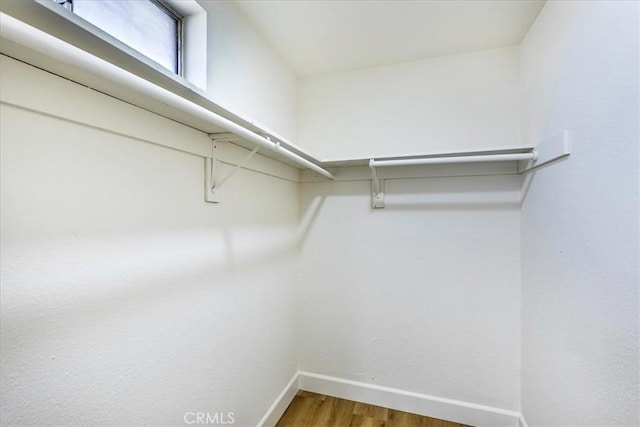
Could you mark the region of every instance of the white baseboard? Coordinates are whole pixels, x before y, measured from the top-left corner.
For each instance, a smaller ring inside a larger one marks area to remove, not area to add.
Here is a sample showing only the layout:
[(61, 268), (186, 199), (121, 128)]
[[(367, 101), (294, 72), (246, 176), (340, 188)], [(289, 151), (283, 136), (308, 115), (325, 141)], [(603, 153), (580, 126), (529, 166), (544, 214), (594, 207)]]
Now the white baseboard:
[[(398, 410), (480, 427), (496, 427), (500, 426), (509, 427), (518, 427), (524, 420), (518, 412), (477, 404), (422, 394), (371, 384), (307, 372), (299, 371), (297, 381), (299, 389)], [(523, 427), (527, 427), (525, 422)]]
[(285, 387), (277, 398), (259, 422), (258, 421), (257, 427), (274, 427), (294, 398), (299, 389), (299, 373), (296, 373)]
[(527, 422), (522, 414), (520, 414), (519, 417), (519, 427), (529, 427)]

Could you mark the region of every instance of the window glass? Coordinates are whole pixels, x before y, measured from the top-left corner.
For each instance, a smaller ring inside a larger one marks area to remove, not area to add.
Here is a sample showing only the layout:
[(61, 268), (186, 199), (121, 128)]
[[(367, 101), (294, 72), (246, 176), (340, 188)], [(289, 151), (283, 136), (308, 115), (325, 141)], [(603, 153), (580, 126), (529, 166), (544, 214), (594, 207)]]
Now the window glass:
[(180, 19), (157, 2), (149, 0), (72, 0), (72, 9), (74, 13), (161, 65), (177, 74), (180, 74)]

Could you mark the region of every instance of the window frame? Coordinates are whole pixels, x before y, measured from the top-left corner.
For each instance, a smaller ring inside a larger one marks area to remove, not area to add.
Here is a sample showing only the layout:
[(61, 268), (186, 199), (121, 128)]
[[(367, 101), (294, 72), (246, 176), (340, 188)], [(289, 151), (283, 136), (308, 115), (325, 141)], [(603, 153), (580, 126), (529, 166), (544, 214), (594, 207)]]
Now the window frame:
[(162, 11), (174, 19), (176, 23), (176, 32), (175, 36), (177, 40), (176, 50), (176, 74), (184, 78), (184, 63), (183, 65), (184, 57), (183, 53), (184, 37), (184, 33), (183, 29), (185, 17), (180, 14), (166, 2), (163, 0), (147, 0), (151, 2)]
[[(174, 36), (176, 43), (176, 49), (174, 61), (174, 70), (168, 69), (171, 72), (181, 77), (185, 78), (184, 53), (184, 21), (186, 17), (178, 12), (167, 2), (163, 0), (144, 0), (154, 6), (169, 17), (175, 22), (176, 30)], [(74, 0), (53, 0), (53, 2), (59, 5), (73, 14), (73, 15), (108, 35), (112, 38), (122, 43), (157, 64), (160, 65), (142, 51), (136, 49), (99, 26), (87, 20), (74, 11)]]
[[(183, 22), (184, 43), (182, 48), (184, 70), (181, 76), (163, 67), (99, 28), (91, 24), (52, 0), (0, 0), (0, 12), (20, 21), (34, 28), (114, 65), (143, 79), (197, 103), (209, 98), (208, 86), (209, 74), (208, 40), (211, 17), (205, 7), (196, 0), (163, 0), (184, 17)], [(72, 64), (65, 65), (59, 64), (63, 68)]]

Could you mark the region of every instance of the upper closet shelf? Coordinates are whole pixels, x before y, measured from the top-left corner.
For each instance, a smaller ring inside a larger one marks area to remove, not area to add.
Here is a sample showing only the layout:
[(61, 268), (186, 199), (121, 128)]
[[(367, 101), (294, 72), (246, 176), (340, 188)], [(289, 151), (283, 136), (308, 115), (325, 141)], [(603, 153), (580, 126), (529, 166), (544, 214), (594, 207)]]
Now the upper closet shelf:
[[(454, 163), (456, 157), (460, 158), (464, 157), (463, 162), (473, 161), (469, 156), (509, 155), (507, 154), (525, 154), (530, 153), (534, 150), (535, 146), (515, 146), (513, 147), (498, 147), (464, 150), (444, 151), (396, 156), (371, 156), (355, 158), (336, 159), (326, 160), (322, 161), (322, 165), (327, 168), (349, 167), (360, 166), (369, 166), (372, 159), (378, 164), (375, 166), (397, 166), (436, 163)], [(429, 161), (421, 162), (428, 159), (434, 159)], [(516, 160), (506, 158), (503, 160)], [(443, 159), (441, 162), (436, 159)]]
[[(472, 163), (518, 162), (517, 173), (527, 173), (549, 163), (566, 157), (570, 155), (570, 147), (569, 132), (565, 130), (535, 147), (527, 147), (507, 148), (491, 150), (458, 152), (452, 152), (419, 156), (410, 156), (390, 158), (370, 158), (368, 164), (371, 172), (372, 184), (372, 199), (371, 204), (372, 208), (384, 208), (384, 179), (379, 179), (377, 168), (387, 167)], [(364, 159), (345, 161), (347, 163), (362, 162)]]
[[(377, 168), (451, 163), (519, 162), (515, 173), (525, 173), (547, 163), (569, 155), (569, 136), (567, 130), (547, 142), (534, 146), (497, 148), (397, 156), (375, 157), (321, 161), (314, 158), (299, 147), (261, 126), (226, 109), (210, 100), (206, 94), (176, 76), (169, 76), (167, 72), (122, 53), (114, 53), (114, 47), (95, 35), (75, 31), (62, 31), (51, 36), (50, 29), (71, 25), (57, 16), (65, 10), (47, 2), (8, 2), (1, 5), (0, 22), (2, 29), (0, 48), (2, 53), (101, 92), (207, 133), (215, 140), (227, 140), (252, 150), (246, 161), (260, 149), (260, 153), (297, 167), (310, 170), (324, 178), (333, 179), (335, 171), (355, 166), (369, 166), (373, 190), (373, 207), (383, 207), (384, 180), (378, 176)], [(162, 144), (175, 149), (199, 155), (209, 159), (208, 178), (212, 183), (211, 192), (229, 177), (213, 183), (214, 155), (209, 147), (191, 142), (177, 141)], [(50, 104), (50, 100), (41, 96), (40, 104)], [(55, 37), (70, 33), (71, 40)], [(16, 18), (3, 13), (9, 9)], [(84, 50), (78, 46), (89, 46), (93, 49)], [(34, 7), (42, 8), (34, 14)], [(29, 19), (34, 16), (47, 19)], [(91, 38), (91, 43), (81, 44)], [(27, 3), (30, 7), (22, 8)], [(242, 161), (235, 170), (242, 166)]]
[[(125, 54), (115, 55), (113, 46), (93, 33), (80, 32), (83, 37), (74, 37), (78, 32), (69, 31), (71, 40), (63, 40), (4, 13), (0, 13), (0, 24), (2, 28), (1, 53), (15, 58), (142, 108), (192, 127), (208, 134), (233, 133), (253, 147), (260, 146), (263, 154), (299, 168), (308, 168), (321, 175), (331, 179), (333, 175), (318, 165), (318, 161), (293, 144), (276, 134), (266, 130), (256, 123), (231, 112), (207, 98), (206, 94), (177, 76), (170, 76), (159, 67), (154, 67)], [(3, 6), (27, 21), (32, 8), (38, 8), (37, 16), (44, 15), (47, 19), (30, 22), (35, 25), (44, 22), (55, 22), (63, 26), (73, 25), (58, 17), (66, 10), (53, 3), (42, 3), (24, 2), (30, 6), (22, 11), (21, 2), (10, 2), (12, 4)], [(191, 146), (187, 150), (179, 141), (170, 147), (207, 157), (211, 155), (209, 147), (194, 150)], [(75, 46), (75, 42), (83, 42), (92, 38), (91, 53)], [(101, 57), (103, 52), (108, 52), (108, 61)]]

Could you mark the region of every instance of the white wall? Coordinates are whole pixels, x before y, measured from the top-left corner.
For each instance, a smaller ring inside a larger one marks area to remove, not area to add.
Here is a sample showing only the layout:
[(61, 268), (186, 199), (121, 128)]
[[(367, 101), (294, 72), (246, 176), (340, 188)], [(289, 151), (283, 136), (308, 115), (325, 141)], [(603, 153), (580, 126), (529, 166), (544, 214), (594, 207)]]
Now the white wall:
[(523, 79), (524, 127), (525, 142), (539, 141), (564, 129), (572, 132), (573, 150), (570, 159), (537, 172), (534, 176), (522, 207), (522, 307), (523, 369), (522, 410), (529, 425), (639, 425), (638, 364), (638, 289), (640, 280), (638, 269), (639, 138), (638, 127), (638, 2), (548, 2), (524, 41), (521, 52), (521, 67)]
[[(239, 173), (226, 187), (235, 194), (220, 205), (203, 204), (203, 159), (16, 107), (2, 104), (1, 272), (2, 424), (180, 424), (185, 411), (234, 411), (238, 425), (255, 424), (296, 370), (296, 349), (303, 370), (507, 409), (522, 410), (530, 425), (638, 424), (638, 4), (631, 2), (548, 2), (522, 46), (446, 57), (299, 81), (300, 118), (296, 124), (295, 78), (229, 2), (199, 1), (209, 14), (209, 90), (215, 100), (294, 140), (322, 158), (379, 156), (440, 150), (535, 143), (566, 128), (572, 132), (575, 147), (569, 160), (539, 171), (528, 185), (520, 213), (521, 179), (515, 176), (387, 180), (387, 208), (371, 211), (369, 181), (297, 184), (250, 172)], [(206, 135), (23, 65), (2, 59), (2, 85), (26, 84), (39, 89), (37, 97), (86, 100), (81, 111), (139, 121), (137, 132), (156, 138), (209, 142)]]
[(207, 47), (209, 54), (207, 58), (207, 91), (213, 100), (233, 111), (295, 142), (297, 138), (297, 122), (296, 77), (230, 1), (198, 0), (207, 13), (207, 30), (208, 34)]
[[(1, 402), (2, 425), (180, 425), (186, 411), (235, 412), (236, 425), (255, 425), (296, 371), (293, 306), (294, 283), (293, 264), (296, 256), (297, 184), (244, 170), (226, 184), (228, 196), (222, 205), (204, 204), (203, 158), (4, 104), (17, 85), (24, 96), (11, 100), (29, 108), (44, 98), (56, 101), (63, 113), (85, 118), (92, 111), (96, 122), (106, 117), (116, 123), (138, 123), (135, 133), (154, 142), (165, 138), (210, 144), (206, 135), (2, 56), (1, 201), (1, 349), (2, 353)], [(114, 132), (124, 131), (124, 126), (112, 126)]]
[(303, 184), (301, 189), (300, 274), (298, 289), (301, 370), (442, 397), (513, 410), (519, 410), (520, 312), (520, 224), (519, 207), (521, 180), (518, 175), (500, 176), (386, 180), (386, 209), (373, 211), (370, 207), (370, 181)]
[(367, 69), (301, 80), (299, 86), (298, 102), (299, 108), (298, 143), (322, 159), (346, 158), (423, 153), (441, 150), (520, 145), (519, 108), (517, 93), (517, 48), (513, 47), (437, 58), (413, 62)]

